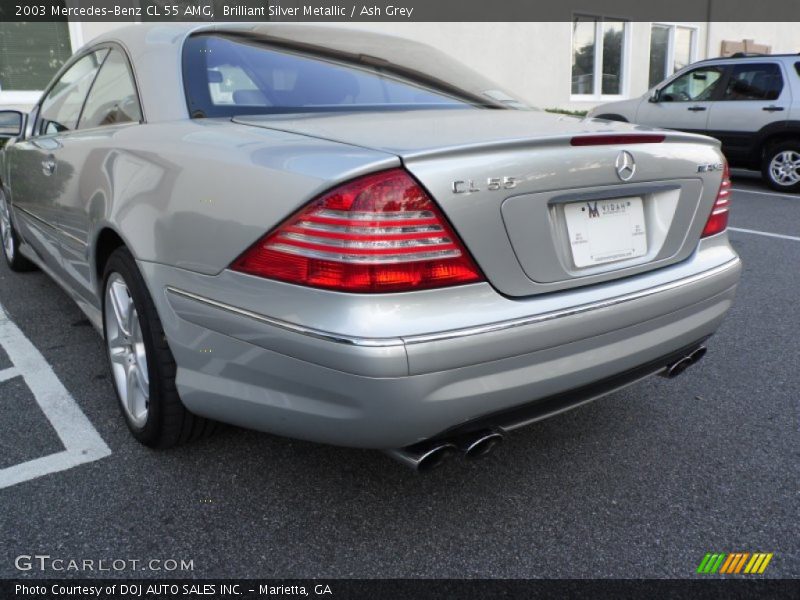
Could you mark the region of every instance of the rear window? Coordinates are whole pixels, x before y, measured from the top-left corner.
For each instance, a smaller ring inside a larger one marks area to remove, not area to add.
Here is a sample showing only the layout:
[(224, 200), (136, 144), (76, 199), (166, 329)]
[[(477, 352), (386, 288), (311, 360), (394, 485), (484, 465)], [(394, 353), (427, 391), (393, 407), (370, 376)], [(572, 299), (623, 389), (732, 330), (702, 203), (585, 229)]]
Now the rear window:
[(783, 86), (783, 79), (780, 68), (777, 64), (771, 63), (746, 63), (733, 66), (725, 92), (721, 100), (743, 101), (752, 100), (761, 101), (779, 99)]
[(503, 102), (490, 94), (478, 98), (447, 83), (437, 87), (437, 81), (411, 69), (400, 69), (400, 74), (384, 61), (377, 64), (357, 64), (341, 59), (334, 53), (323, 55), (276, 46), (255, 38), (204, 34), (190, 37), (185, 44), (183, 58), (184, 79), (190, 114), (194, 117), (209, 117), (296, 112), (318, 112), (344, 110), (439, 108), (469, 108), (480, 106), (503, 107)]

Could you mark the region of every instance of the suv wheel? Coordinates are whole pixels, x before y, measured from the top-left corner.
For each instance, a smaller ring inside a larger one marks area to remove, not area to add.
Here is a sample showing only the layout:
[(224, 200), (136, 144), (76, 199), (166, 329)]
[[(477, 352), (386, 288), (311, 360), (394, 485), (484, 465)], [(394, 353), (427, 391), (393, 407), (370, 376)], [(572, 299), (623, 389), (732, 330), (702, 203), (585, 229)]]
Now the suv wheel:
[(762, 175), (771, 188), (779, 191), (790, 192), (800, 192), (800, 140), (788, 140), (769, 147), (764, 154), (762, 165)]

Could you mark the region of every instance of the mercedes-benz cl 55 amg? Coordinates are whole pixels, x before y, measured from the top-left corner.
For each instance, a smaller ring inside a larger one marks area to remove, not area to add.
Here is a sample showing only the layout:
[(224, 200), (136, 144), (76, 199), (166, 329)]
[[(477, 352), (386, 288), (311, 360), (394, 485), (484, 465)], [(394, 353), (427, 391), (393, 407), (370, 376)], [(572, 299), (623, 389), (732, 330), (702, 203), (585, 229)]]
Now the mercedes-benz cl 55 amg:
[(118, 402), (134, 438), (151, 447), (168, 447), (206, 435), (218, 421), (323, 443), (384, 450), (418, 469), (430, 468), (458, 451), (473, 457), (489, 453), (509, 430), (566, 410), (655, 373), (674, 376), (699, 359), (732, 302), (741, 266), (726, 237), (731, 184), (718, 142), (704, 136), (547, 114), (432, 48), (397, 38), (331, 27), (287, 24), (153, 25), (124, 27), (94, 41), (65, 64), (30, 114), (2, 113), (7, 140), (0, 161), (3, 254), (14, 271), (39, 267), (62, 285), (104, 336)]

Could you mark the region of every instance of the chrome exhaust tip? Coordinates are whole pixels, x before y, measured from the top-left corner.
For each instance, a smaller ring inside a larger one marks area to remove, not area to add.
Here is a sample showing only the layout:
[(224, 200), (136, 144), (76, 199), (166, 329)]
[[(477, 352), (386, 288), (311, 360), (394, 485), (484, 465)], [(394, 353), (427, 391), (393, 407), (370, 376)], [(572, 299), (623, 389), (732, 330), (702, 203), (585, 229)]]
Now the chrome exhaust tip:
[(705, 346), (701, 346), (701, 347), (694, 351), (689, 356), (692, 362), (692, 364), (696, 363), (700, 360), (705, 356), (707, 352), (707, 348)]
[(708, 349), (704, 346), (701, 346), (686, 356), (675, 362), (670, 364), (662, 371), (661, 375), (667, 378), (674, 378), (681, 374), (690, 366), (696, 363), (706, 355)]
[(485, 457), (492, 453), (504, 440), (504, 436), (501, 432), (492, 430), (478, 433), (469, 438), (460, 448), (467, 459), (473, 460)]
[(675, 378), (681, 374), (692, 364), (692, 360), (687, 356), (669, 366), (664, 374), (665, 377), (670, 378)]
[(453, 444), (445, 442), (441, 442), (420, 448), (413, 446), (405, 448), (383, 451), (389, 456), (410, 468), (414, 471), (420, 473), (428, 472), (439, 467), (445, 462), (454, 456), (458, 452), (458, 448)]

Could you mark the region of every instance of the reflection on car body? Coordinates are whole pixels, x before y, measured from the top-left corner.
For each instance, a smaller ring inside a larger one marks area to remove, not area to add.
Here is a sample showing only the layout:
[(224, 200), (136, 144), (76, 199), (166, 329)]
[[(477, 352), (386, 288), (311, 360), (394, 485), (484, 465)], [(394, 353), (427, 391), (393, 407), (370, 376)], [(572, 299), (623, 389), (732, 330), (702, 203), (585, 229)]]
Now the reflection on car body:
[(697, 167), (725, 163), (717, 142), (703, 136), (545, 114), (429, 47), (395, 38), (328, 27), (287, 25), (153, 25), (124, 28), (99, 39), (70, 59), (2, 153), (0, 211), (6, 260), (17, 271), (39, 266), (65, 288), (105, 337), (115, 387), (127, 425), (138, 440), (153, 447), (173, 446), (210, 433), (215, 420), (325, 443), (386, 450), (417, 469), (430, 468), (459, 450), (472, 457), (488, 454), (509, 430), (586, 402), (653, 373), (675, 375), (698, 358), (732, 303), (741, 267), (725, 236), (730, 190), (727, 171)]

